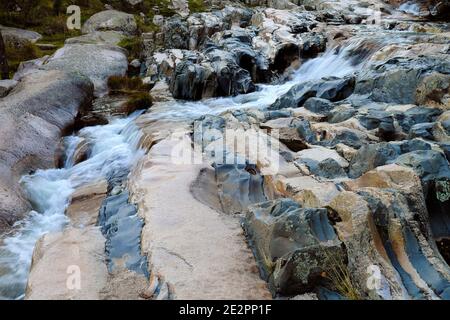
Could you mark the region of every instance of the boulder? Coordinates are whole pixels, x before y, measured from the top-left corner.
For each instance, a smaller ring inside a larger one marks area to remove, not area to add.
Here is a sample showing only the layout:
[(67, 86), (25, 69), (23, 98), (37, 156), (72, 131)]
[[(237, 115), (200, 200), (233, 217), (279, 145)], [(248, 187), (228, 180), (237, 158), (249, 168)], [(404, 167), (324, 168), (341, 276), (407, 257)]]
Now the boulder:
[(94, 85), (96, 95), (100, 96), (105, 94), (107, 90), (107, 81), (110, 76), (117, 75), (124, 75), (128, 67), (128, 61), (123, 49), (113, 46), (90, 44), (69, 44), (60, 49), (40, 68), (46, 70), (60, 70), (68, 72), (79, 72), (90, 78)]
[(163, 27), (162, 32), (164, 36), (164, 47), (171, 49), (189, 49), (189, 30), (186, 21), (183, 21), (180, 16), (176, 15), (172, 17), (167, 19), (166, 19)]
[(289, 199), (279, 199), (250, 206), (245, 218), (244, 227), (255, 249), (255, 253), (262, 269), (264, 276), (269, 279), (269, 283), (274, 291), (285, 295), (301, 294), (310, 291), (320, 284), (326, 282), (324, 277), (339, 263), (344, 264), (345, 254), (331, 224), (328, 219), (326, 209), (304, 209), (297, 203)]
[(118, 45), (120, 41), (126, 37), (122, 32), (118, 31), (108, 30), (110, 31), (94, 31), (77, 37), (69, 38), (65, 41), (65, 44), (74, 44), (78, 43), (79, 44), (102, 44), (114, 46)]
[[(215, 92), (216, 80), (215, 73), (211, 69), (199, 64), (195, 64), (191, 61), (185, 60), (177, 65), (172, 76), (170, 83), (170, 90), (174, 98), (188, 100), (199, 100), (205, 96), (212, 96), (215, 94), (208, 94), (208, 92)], [(211, 86), (208, 89), (207, 85)]]
[(366, 70), (359, 75), (356, 84), (355, 93), (366, 94), (375, 101), (383, 102), (409, 104), (413, 104), (419, 101), (424, 102), (429, 100), (429, 95), (436, 91), (433, 99), (441, 103), (448, 89), (448, 78), (443, 75), (439, 76), (432, 72), (447, 73), (450, 71), (450, 66), (445, 61), (446, 57), (420, 56), (417, 58), (409, 58), (403, 57), (393, 58), (383, 62), (374, 63)]
[(397, 148), (390, 144), (385, 142), (380, 143), (365, 145), (360, 148), (352, 159), (349, 169), (349, 176), (352, 178), (356, 178), (360, 176), (366, 172), (371, 170), (379, 166), (385, 165), (388, 161), (392, 161), (400, 155), (401, 151)]
[(320, 98), (313, 97), (306, 100), (303, 107), (312, 112), (322, 114), (326, 114), (334, 108), (334, 104), (332, 103), (328, 100)]
[(2, 98), (6, 96), (17, 84), (18, 82), (14, 80), (0, 80), (0, 98)]
[(33, 170), (53, 167), (55, 163), (55, 153), (62, 131), (71, 126), (79, 109), (91, 102), (93, 91), (93, 86), (89, 79), (79, 74), (54, 70), (52, 71), (37, 71), (24, 77), (10, 93), (9, 95), (0, 100), (1, 117), (0, 134), (2, 138), (0, 144), (0, 191), (0, 229), (4, 229), (10, 226), (28, 210), (29, 206), (23, 196), (18, 182), (22, 175), (28, 173)]
[(311, 82), (302, 83), (295, 85), (285, 94), (276, 100), (276, 102), (270, 106), (270, 109), (275, 110), (286, 108), (295, 108), (302, 107), (307, 100), (312, 97), (316, 97), (334, 102), (346, 99), (348, 97), (353, 93), (355, 82), (355, 78), (349, 77), (351, 78), (327, 78)]
[[(352, 192), (344, 191), (335, 197), (329, 205), (329, 209), (333, 211), (338, 217), (335, 228), (339, 237), (346, 247), (348, 259), (348, 268), (353, 290), (356, 292), (360, 299), (365, 298), (378, 300), (383, 299), (389, 300), (394, 299), (403, 299), (402, 288), (402, 283), (398, 280), (398, 276), (395, 269), (390, 263), (374, 221), (371, 208), (362, 196)], [(379, 269), (378, 283), (371, 282), (373, 273)], [(368, 286), (368, 283), (373, 283), (377, 285)]]
[(92, 16), (86, 21), (82, 27), (82, 34), (90, 33), (96, 31), (119, 31), (129, 35), (135, 34), (137, 31), (137, 25), (135, 19), (133, 15), (118, 11), (114, 10), (107, 10), (96, 13)]
[(5, 45), (15, 47), (20, 47), (27, 43), (35, 43), (42, 38), (42, 35), (34, 31), (21, 29), (17, 28), (8, 27), (0, 25), (0, 31), (2, 35)]
[(310, 176), (293, 176), (295, 177), (281, 178), (277, 183), (277, 191), (284, 196), (290, 197), (305, 207), (318, 208), (326, 206), (339, 192), (339, 191), (335, 183), (329, 182), (319, 181)]

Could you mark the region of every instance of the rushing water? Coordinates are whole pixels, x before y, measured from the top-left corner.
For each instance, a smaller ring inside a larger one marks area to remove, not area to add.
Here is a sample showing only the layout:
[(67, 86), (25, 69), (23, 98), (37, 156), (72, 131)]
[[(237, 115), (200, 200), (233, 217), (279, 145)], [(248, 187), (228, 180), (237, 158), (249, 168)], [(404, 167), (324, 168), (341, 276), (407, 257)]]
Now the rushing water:
[[(141, 154), (138, 148), (141, 133), (134, 123), (137, 113), (125, 119), (115, 119), (109, 125), (83, 128), (77, 135), (65, 137), (65, 159), (64, 168), (60, 169), (39, 170), (31, 175), (23, 176), (21, 184), (34, 208), (25, 219), (15, 225), (12, 232), (3, 238), (0, 248), (0, 298), (18, 299), (23, 298), (35, 243), (43, 234), (62, 230), (68, 222), (65, 212), (72, 193), (78, 186), (106, 177), (111, 186), (125, 179), (131, 166)], [(355, 58), (356, 52), (365, 44), (360, 40), (354, 40), (341, 47), (330, 50), (321, 56), (306, 62), (290, 76), (289, 80), (282, 84), (274, 85), (259, 85), (257, 92), (233, 97), (209, 99), (196, 102), (171, 102), (154, 106), (149, 116), (158, 119), (183, 120), (193, 120), (205, 114), (219, 114), (227, 110), (258, 108), (264, 109), (273, 103), (296, 84), (331, 76), (343, 77), (361, 69), (368, 56)], [(74, 156), (78, 145), (83, 139), (89, 143), (89, 153), (86, 160), (74, 165)]]
[[(65, 167), (61, 169), (38, 170), (33, 174), (22, 177), (21, 184), (34, 208), (25, 219), (15, 225), (12, 232), (4, 237), (0, 250), (0, 298), (17, 299), (23, 298), (33, 251), (36, 241), (46, 233), (60, 231), (68, 222), (65, 211), (71, 195), (75, 188), (104, 177), (110, 182), (119, 181), (126, 177), (131, 166), (141, 154), (138, 150), (138, 145), (141, 133), (134, 123), (137, 113), (127, 118), (113, 120), (107, 125), (83, 128), (76, 136), (65, 137), (66, 155)], [(90, 148), (88, 159), (78, 164), (73, 165), (73, 157), (77, 145), (82, 139), (86, 139)]]
[(306, 62), (290, 76), (290, 80), (280, 85), (259, 85), (257, 91), (248, 94), (244, 94), (233, 97), (217, 98), (208, 99), (194, 102), (185, 102), (179, 101), (160, 104), (156, 107), (152, 108), (151, 117), (157, 119), (184, 120), (194, 120), (206, 114), (219, 114), (225, 111), (232, 110), (244, 110), (250, 108), (258, 108), (262, 109), (271, 105), (281, 96), (287, 92), (295, 85), (299, 83), (323, 78), (332, 76), (339, 77), (343, 77), (356, 71), (362, 67), (364, 59), (355, 64), (351, 59), (352, 51), (362, 45), (363, 40), (357, 40), (349, 43), (341, 48), (336, 48), (328, 51), (321, 56)]
[(400, 5), (399, 10), (405, 13), (411, 14), (412, 15), (419, 16), (420, 14), (420, 6), (416, 3), (412, 1), (408, 1)]

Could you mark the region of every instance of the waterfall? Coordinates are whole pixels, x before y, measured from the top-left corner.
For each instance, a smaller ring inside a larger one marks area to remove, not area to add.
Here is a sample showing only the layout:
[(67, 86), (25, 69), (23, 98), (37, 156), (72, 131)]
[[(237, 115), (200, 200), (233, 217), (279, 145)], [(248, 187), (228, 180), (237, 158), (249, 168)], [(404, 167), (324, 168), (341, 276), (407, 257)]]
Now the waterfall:
[(420, 14), (420, 6), (416, 3), (412, 1), (408, 1), (400, 5), (399, 10), (400, 11), (416, 16), (419, 16)]
[(291, 74), (289, 80), (283, 84), (275, 85), (269, 85), (263, 84), (258, 86), (258, 90), (254, 92), (233, 97), (215, 98), (192, 102), (190, 101), (179, 101), (163, 103), (157, 105), (152, 108), (149, 118), (157, 119), (178, 120), (194, 120), (206, 114), (210, 114), (217, 115), (229, 110), (242, 110), (253, 108), (264, 109), (274, 103), (278, 98), (286, 93), (295, 85), (300, 83), (332, 76), (335, 77), (343, 77), (351, 74), (362, 68), (367, 57), (361, 57), (361, 59), (354, 59), (355, 51), (365, 45), (365, 41), (360, 39), (354, 39), (338, 47), (329, 50), (319, 57), (304, 62), (301, 67)]
[[(113, 119), (108, 125), (83, 128), (76, 136), (65, 137), (65, 168), (57, 169), (39, 170), (32, 174), (24, 176), (21, 180), (21, 184), (33, 208), (26, 218), (16, 224), (11, 232), (2, 238), (0, 248), (0, 299), (19, 299), (23, 298), (34, 248), (36, 241), (45, 234), (62, 230), (69, 222), (65, 214), (71, 195), (76, 188), (105, 177), (111, 186), (126, 178), (132, 165), (143, 153), (137, 149), (141, 134), (134, 121), (138, 114), (134, 114), (125, 119)], [(89, 158), (82, 162), (74, 165), (73, 157), (78, 144), (83, 139), (87, 140), (90, 147)]]

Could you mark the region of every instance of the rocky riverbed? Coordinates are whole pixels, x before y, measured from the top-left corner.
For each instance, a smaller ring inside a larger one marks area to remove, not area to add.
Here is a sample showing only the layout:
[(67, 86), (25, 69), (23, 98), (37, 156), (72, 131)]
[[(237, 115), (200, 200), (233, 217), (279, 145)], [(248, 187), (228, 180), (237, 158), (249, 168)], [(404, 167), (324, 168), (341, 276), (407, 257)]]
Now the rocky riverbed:
[[(70, 38), (54, 54), (22, 63), (12, 80), (0, 80), (0, 232), (0, 298), (15, 299), (273, 299), (450, 299), (450, 33), (448, 1), (286, 1), (207, 1), (201, 10), (193, 10), (187, 1), (172, 1), (169, 15), (166, 8), (153, 7), (151, 17), (123, 12), (109, 5), (83, 23), (81, 36)], [(117, 94), (117, 82), (128, 83), (137, 77), (140, 91), (150, 94), (153, 103), (131, 108), (126, 91)], [(37, 42), (40, 34), (13, 28), (0, 28), (6, 41), (19, 38)], [(140, 43), (139, 53), (121, 48), (132, 41)], [(152, 28), (142, 28), (142, 19)]]

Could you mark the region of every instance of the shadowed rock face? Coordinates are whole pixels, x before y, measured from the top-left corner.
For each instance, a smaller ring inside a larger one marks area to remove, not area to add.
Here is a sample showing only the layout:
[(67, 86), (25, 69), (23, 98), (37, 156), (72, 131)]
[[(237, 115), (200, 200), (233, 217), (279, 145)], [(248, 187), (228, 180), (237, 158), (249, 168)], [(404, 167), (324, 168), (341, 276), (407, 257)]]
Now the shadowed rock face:
[(333, 228), (328, 220), (327, 209), (302, 209), (299, 204), (289, 199), (280, 199), (275, 201), (265, 202), (249, 207), (245, 220), (245, 227), (255, 251), (256, 256), (262, 267), (262, 274), (268, 278), (275, 292), (285, 294), (299, 294), (312, 289), (319, 284), (326, 281), (322, 276), (324, 272), (328, 272), (332, 265), (344, 259), (345, 252), (341, 248), (340, 243)]
[(47, 168), (55, 166), (55, 153), (61, 133), (72, 125), (75, 117), (79, 109), (89, 103), (93, 94), (93, 86), (89, 79), (78, 74), (73, 74), (60, 71), (41, 71), (25, 76), (9, 95), (0, 101), (1, 118), (0, 133), (2, 137), (0, 144), (0, 171), (1, 179), (0, 230), (10, 226), (26, 212), (29, 207), (28, 203), (22, 196), (18, 182), (21, 176), (39, 168)]

